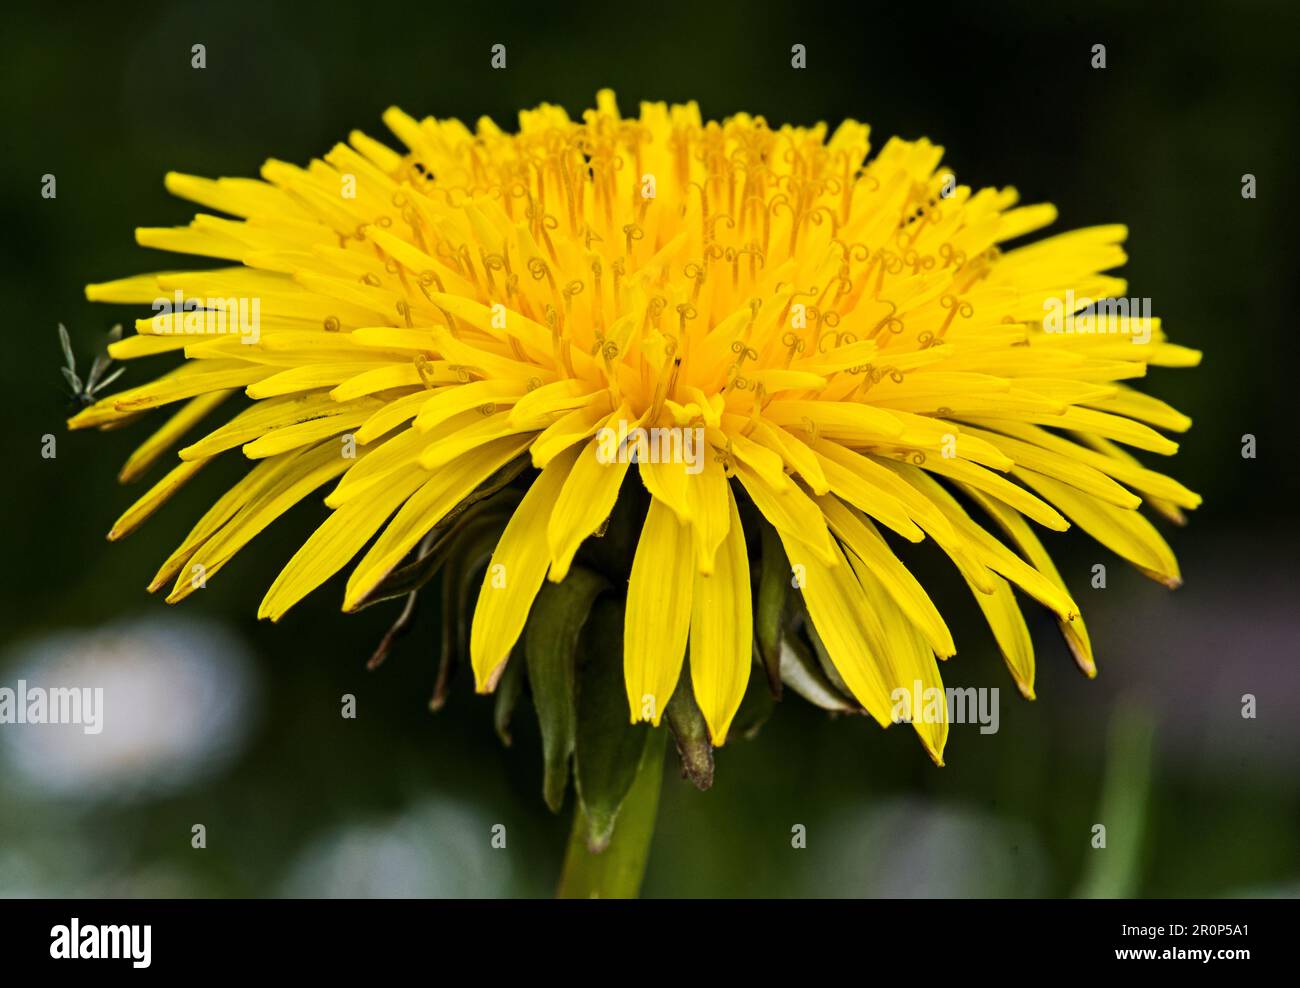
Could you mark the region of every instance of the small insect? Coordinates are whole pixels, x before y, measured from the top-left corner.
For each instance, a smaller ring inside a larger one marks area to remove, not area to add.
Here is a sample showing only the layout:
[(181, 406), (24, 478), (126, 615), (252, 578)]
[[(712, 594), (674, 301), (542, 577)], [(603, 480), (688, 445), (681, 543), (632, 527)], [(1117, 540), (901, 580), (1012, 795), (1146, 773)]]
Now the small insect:
[[(85, 408), (96, 401), (100, 392), (106, 388), (126, 369), (122, 367), (105, 376), (113, 361), (106, 351), (96, 355), (84, 384), (76, 371), (76, 362), (67, 330), (63, 324), (59, 324), (58, 329), (65, 365), (60, 370), (72, 390), (71, 403), (75, 408)], [(118, 341), (122, 335), (122, 327), (119, 323), (109, 332), (110, 342)]]

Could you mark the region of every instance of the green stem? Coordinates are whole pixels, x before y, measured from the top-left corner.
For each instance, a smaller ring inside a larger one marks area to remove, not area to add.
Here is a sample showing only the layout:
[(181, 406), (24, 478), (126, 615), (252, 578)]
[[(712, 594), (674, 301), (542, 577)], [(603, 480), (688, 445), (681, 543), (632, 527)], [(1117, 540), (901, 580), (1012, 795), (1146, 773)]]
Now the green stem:
[(602, 852), (594, 854), (588, 849), (586, 841), (587, 822), (580, 801), (575, 801), (574, 820), (556, 898), (637, 898), (644, 875), (655, 827), (663, 770), (667, 728), (650, 729), (634, 781), (621, 806), (610, 842)]

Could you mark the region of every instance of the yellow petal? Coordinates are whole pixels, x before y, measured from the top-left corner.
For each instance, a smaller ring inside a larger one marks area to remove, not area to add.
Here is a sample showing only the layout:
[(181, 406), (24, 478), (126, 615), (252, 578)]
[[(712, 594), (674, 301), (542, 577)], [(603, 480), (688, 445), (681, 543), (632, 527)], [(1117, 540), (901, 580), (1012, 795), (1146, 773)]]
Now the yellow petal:
[(832, 492), (912, 542), (921, 542), (924, 538), (924, 532), (910, 518), (905, 505), (892, 495), (867, 479), (863, 472), (856, 472), (818, 453), (821, 466)]
[(1168, 544), (1150, 522), (1138, 510), (1126, 510), (1107, 503), (1059, 482), (1030, 471), (1023, 471), (1024, 479), (1045, 497), (1060, 507), (1061, 511), (1099, 542), (1136, 566), (1146, 574), (1172, 588), (1180, 586), (1182, 581), (1177, 561)]
[(626, 407), (610, 415), (608, 398), (598, 397), (558, 419), (538, 435), (532, 446), (532, 458), (535, 466), (542, 469), (551, 458), (570, 446), (595, 434), (605, 421), (626, 414)]
[(675, 689), (684, 657), (692, 611), (694, 569), (689, 527), (680, 524), (670, 508), (652, 497), (634, 558), (629, 583), (624, 631), (624, 673), (632, 723), (648, 719), (657, 726)]
[(949, 458), (928, 456), (922, 466), (925, 470), (963, 483), (991, 494), (1051, 530), (1066, 531), (1070, 525), (1057, 511), (1034, 495), (998, 474), (978, 465), (955, 457)]
[(801, 590), (810, 618), (836, 669), (856, 699), (879, 724), (886, 727), (892, 723), (893, 702), (884, 675), (884, 660), (871, 646), (863, 629), (863, 621), (876, 619), (861, 585), (837, 544), (831, 544), (836, 565), (827, 566), (815, 558), (806, 557), (801, 564), (794, 562), (798, 555), (798, 545), (777, 529), (792, 565), (802, 565)]
[(270, 587), (259, 608), (258, 617), (277, 621), (293, 606), (345, 566), (394, 512), (427, 478), (427, 473), (412, 465), (401, 471), (387, 483), (378, 487), (371, 496), (353, 499), (334, 511), (297, 551)]
[(833, 461), (848, 471), (903, 504), (908, 516), (928, 534), (946, 536), (950, 541), (954, 536), (951, 527), (943, 516), (929, 500), (903, 479), (888, 465), (891, 461), (853, 451), (837, 443), (827, 441), (818, 443), (817, 454)]
[[(517, 434), (520, 430), (509, 424), (507, 415), (504, 411), (484, 416), (478, 411), (466, 413), (474, 418), (472, 422), (429, 443), (420, 453), (419, 463), (426, 470), (437, 470), (469, 454), (487, 443)], [(529, 438), (536, 434), (529, 432)]]
[(890, 609), (899, 609), (923, 632), (925, 639), (936, 654), (945, 658), (952, 656), (956, 650), (951, 634), (937, 608), (922, 586), (892, 551), (869, 521), (856, 515), (836, 498), (827, 496), (816, 499), (834, 532), (874, 575), (891, 599)]
[(882, 637), (875, 644), (877, 653), (885, 659), (895, 715), (902, 714), (909, 720), (933, 761), (941, 766), (949, 729), (947, 699), (940, 672), (933, 653), (919, 629), (895, 606), (890, 594), (866, 564), (850, 557), (849, 561), (878, 620), (864, 625), (869, 632), (878, 626)]
[(958, 563), (964, 577), (980, 594), (991, 595), (997, 593), (1001, 584), (994, 572), (1011, 581), (1067, 621), (1080, 613), (1077, 604), (1058, 586), (1007, 548), (973, 520), (951, 495), (932, 478), (914, 467), (907, 467), (905, 476), (935, 503), (952, 524), (964, 549), (975, 557), (984, 569), (979, 575)]
[(181, 463), (175, 467), (123, 513), (114, 524), (108, 536), (109, 540), (116, 541), (126, 536), (136, 529), (173, 495), (208, 461), (203, 459)]
[(1032, 640), (1011, 586), (1005, 579), (993, 575), (994, 590), (992, 594), (987, 594), (972, 586), (972, 592), (991, 629), (1009, 670), (1021, 693), (1028, 699), (1034, 699), (1035, 660)]
[(792, 564), (811, 556), (827, 567), (835, 565), (837, 558), (824, 516), (809, 496), (792, 483), (783, 491), (774, 490), (744, 463), (736, 462), (734, 466), (735, 475), (759, 510), (785, 540), (790, 540), (797, 549), (790, 557)]
[(188, 402), (178, 411), (156, 432), (133, 452), (120, 472), (118, 478), (121, 483), (129, 483), (140, 476), (185, 433), (205, 417), (213, 409), (231, 395), (233, 390), (213, 392), (195, 397)]
[(1114, 395), (1104, 399), (1093, 400), (1086, 403), (1103, 411), (1146, 422), (1158, 428), (1176, 432), (1186, 432), (1191, 426), (1192, 420), (1168, 404), (1152, 396), (1127, 388), (1121, 388)]
[(614, 456), (610, 462), (604, 462), (597, 456), (600, 439), (593, 439), (579, 452), (555, 501), (546, 527), (546, 539), (550, 554), (549, 580), (560, 583), (567, 575), (574, 556), (584, 541), (602, 526), (613, 509), (629, 466), (626, 457)]
[(579, 455), (577, 446), (556, 455), (534, 480), (509, 521), (490, 560), (480, 591), (471, 626), (470, 647), (476, 690), (488, 693), (494, 686), (499, 669), (506, 660), (524, 626), (533, 602), (542, 584), (549, 560), (548, 546), (544, 535), (550, 513)]
[(512, 405), (516, 399), (525, 394), (526, 386), (524, 382), (511, 380), (483, 380), (441, 390), (422, 405), (414, 423), (416, 429), (426, 431), (457, 414), (477, 408), (481, 410), (490, 409), (486, 414), (492, 414), (501, 408)]
[[(429, 361), (425, 369), (431, 380), (425, 381), (419, 366), (413, 361), (376, 367), (371, 364), (367, 370), (365, 365), (354, 365), (354, 370), (341, 377), (331, 392), (331, 397), (340, 402), (390, 389), (414, 386), (423, 383), (429, 386), (455, 383), (443, 361)], [(262, 382), (261, 386), (270, 387), (270, 382)]]
[(87, 300), (94, 302), (137, 304), (150, 304), (159, 294), (158, 273), (137, 275), (105, 282), (86, 285), (85, 294)]
[[(996, 521), (1025, 557), (1036, 569), (1067, 593), (1068, 589), (1049, 555), (1036, 535), (1020, 514), (1003, 503), (976, 490), (967, 488), (966, 492), (974, 500)], [(1096, 676), (1096, 667), (1089, 636), (1082, 616), (1077, 616), (1071, 620), (1058, 619), (1058, 625), (1080, 669), (1090, 678)]]
[(413, 429), (406, 429), (391, 436), (378, 445), (368, 448), (365, 456), (359, 457), (325, 499), (327, 507), (336, 508), (389, 478), (396, 472), (405, 468), (417, 458), (419, 450), (428, 442), (428, 437), (417, 432)]
[(1089, 463), (1088, 457), (1098, 455), (1033, 425), (995, 422), (999, 430), (1026, 437), (1024, 440), (977, 429), (968, 429), (972, 433), (983, 437), (1013, 458), (1018, 466), (1047, 475), (1118, 506), (1131, 509), (1140, 505), (1141, 499), (1116, 483), (1093, 463)]
[(259, 459), (326, 440), (332, 440), (340, 455), (344, 455), (344, 445), (338, 438), (348, 430), (359, 426), (373, 413), (378, 403), (372, 399), (359, 399), (333, 414), (276, 429), (243, 446), (242, 451), (250, 459)]
[(452, 386), (444, 388), (424, 389), (385, 402), (355, 433), (357, 443), (368, 444), (416, 416), (426, 403), (438, 394)]
[(198, 547), (203, 544), (241, 509), (278, 477), (298, 454), (294, 452), (259, 462), (217, 500), (195, 525), (181, 544), (162, 565), (147, 588), (151, 594), (174, 578), (179, 570)]
[(423, 537), (431, 529), (493, 473), (523, 451), (528, 444), (529, 438), (511, 437), (494, 441), (479, 448), (474, 455), (464, 457), (450, 464), (435, 474), (409, 498), (353, 572), (348, 582), (343, 609), (352, 612)]
[(641, 480), (654, 498), (672, 509), (681, 525), (689, 525), (692, 520), (693, 505), (688, 496), (688, 477), (684, 464), (677, 462), (662, 462), (652, 457), (641, 458), (638, 464)]
[(719, 747), (725, 742), (730, 725), (744, 695), (753, 662), (751, 591), (747, 550), (735, 499), (723, 481), (730, 524), (709, 575), (695, 572), (690, 629), (691, 676), (696, 700), (708, 726), (713, 744)]
[(511, 421), (515, 424), (534, 424), (543, 428), (561, 415), (591, 404), (596, 395), (584, 383), (573, 379), (565, 378), (533, 389), (519, 399), (511, 410)]
[(205, 458), (250, 442), (271, 431), (333, 413), (339, 406), (323, 391), (318, 390), (259, 401), (241, 411), (230, 420), (201, 439), (181, 449), (178, 455), (184, 460)]
[(835, 402), (804, 400), (774, 400), (765, 407), (764, 412), (771, 421), (778, 425), (809, 430), (814, 426), (819, 434), (831, 438), (861, 443), (887, 441), (902, 435), (904, 428), (902, 422), (887, 410), (859, 402)]
[(1144, 467), (1134, 456), (1115, 444), (1098, 436), (1085, 436), (1080, 438), (1092, 449), (1083, 450), (1084, 454), (1096, 453), (1102, 459), (1096, 464), (1100, 470), (1113, 476), (1146, 495), (1144, 499), (1153, 509), (1176, 524), (1183, 525), (1187, 522), (1181, 508), (1194, 509), (1201, 505), (1202, 497), (1175, 480)]
[[(231, 361), (213, 360), (188, 362), (175, 371), (148, 384), (122, 392), (105, 400), (119, 413), (128, 413), (153, 408), (213, 391), (243, 387), (268, 375), (270, 368)], [(79, 423), (85, 414), (100, 406), (98, 404), (75, 418)]]
[[(273, 368), (260, 367), (261, 378), (245, 390), (251, 398), (260, 399), (335, 386), (344, 381), (363, 376), (366, 371), (375, 369), (373, 363), (350, 362), (311, 364), (274, 373)], [(413, 384), (421, 383), (413, 363), (410, 367), (412, 379), (400, 383)], [(381, 367), (380, 373), (389, 373), (393, 368)], [(395, 383), (386, 386), (394, 387), (399, 385)]]
[(723, 467), (715, 458), (713, 449), (707, 447), (703, 452), (702, 467), (699, 474), (688, 478), (687, 492), (693, 529), (697, 570), (706, 576), (713, 571), (716, 553), (732, 527), (731, 516), (728, 506), (732, 496)]
[(777, 452), (788, 467), (801, 476), (815, 494), (825, 494), (830, 490), (829, 484), (816, 452), (808, 445), (788, 431), (758, 419), (755, 423), (752, 434), (754, 438)]
[[(283, 470), (274, 480), (256, 493), (233, 518), (192, 554), (191, 565), (202, 565), (205, 580), (216, 574), (240, 549), (272, 522), (313, 491), (345, 470), (351, 461), (344, 458), (333, 444), (327, 443), (296, 455), (291, 452)], [(204, 582), (187, 579), (187, 574), (181, 573), (167, 601), (174, 604), (202, 587)]]

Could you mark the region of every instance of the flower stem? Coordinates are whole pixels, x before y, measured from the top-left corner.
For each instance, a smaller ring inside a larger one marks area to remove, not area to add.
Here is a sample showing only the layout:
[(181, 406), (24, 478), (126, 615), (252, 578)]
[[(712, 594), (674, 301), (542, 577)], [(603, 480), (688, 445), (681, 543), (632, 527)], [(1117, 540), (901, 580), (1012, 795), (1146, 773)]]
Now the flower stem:
[(619, 810), (616, 825), (609, 844), (600, 854), (593, 854), (586, 845), (587, 821), (580, 801), (576, 801), (573, 824), (556, 898), (637, 898), (644, 875), (655, 827), (663, 770), (667, 728), (651, 728), (639, 765), (636, 777)]

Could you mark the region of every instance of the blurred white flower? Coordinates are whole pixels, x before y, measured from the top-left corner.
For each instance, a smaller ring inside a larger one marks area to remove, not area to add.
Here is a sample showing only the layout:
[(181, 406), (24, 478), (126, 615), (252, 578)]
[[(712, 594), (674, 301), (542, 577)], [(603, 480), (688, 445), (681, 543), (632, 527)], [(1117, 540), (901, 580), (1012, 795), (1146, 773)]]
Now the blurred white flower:
[(408, 898), (431, 897), (476, 898), (503, 897), (511, 893), (511, 867), (509, 850), (492, 847), (494, 822), (474, 808), (459, 803), (429, 799), (400, 815), (389, 819), (344, 827), (316, 841), (294, 862), (282, 887), (282, 895), (295, 898)]
[(873, 807), (845, 811), (832, 821), (824, 838), (809, 844), (809, 849), (825, 848), (814, 860), (825, 866), (811, 870), (809, 895), (834, 897), (959, 898), (1033, 897), (1043, 895), (1048, 885), (1047, 857), (1041, 844), (1028, 826), (963, 805), (930, 803), (915, 799), (891, 799)]
[(80, 724), (0, 724), (0, 756), (7, 778), (45, 796), (121, 800), (157, 797), (208, 776), (223, 768), (245, 742), (256, 715), (256, 701), (252, 667), (245, 648), (226, 628), (208, 621), (172, 617), (127, 622), (85, 631), (65, 631), (23, 643), (0, 659), (0, 686), (15, 687), (20, 679), (30, 687), (103, 689), (102, 732), (89, 735)]

